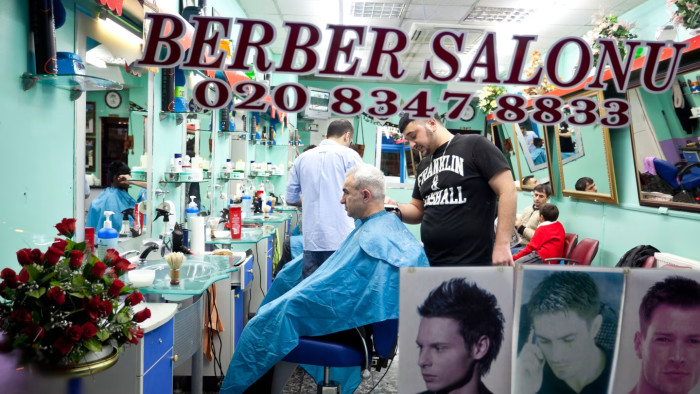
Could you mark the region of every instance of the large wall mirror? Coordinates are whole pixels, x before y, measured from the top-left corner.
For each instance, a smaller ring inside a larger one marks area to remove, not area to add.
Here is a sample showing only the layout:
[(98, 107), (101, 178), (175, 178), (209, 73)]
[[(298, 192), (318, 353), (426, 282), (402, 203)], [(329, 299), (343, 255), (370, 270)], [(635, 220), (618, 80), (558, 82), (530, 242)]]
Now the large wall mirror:
[(514, 148), (517, 142), (514, 132), (515, 128), (512, 124), (505, 124), (498, 122), (489, 122), (489, 128), (491, 140), (503, 153), (511, 169), (516, 187), (521, 191), (520, 173), (520, 169), (518, 165), (519, 157), (518, 149)]
[(628, 100), (631, 106), (631, 122), (630, 129), (636, 167), (640, 204), (650, 206), (668, 206), (674, 209), (700, 211), (700, 166), (698, 158), (700, 154), (700, 92), (697, 85), (700, 81), (700, 64), (686, 66), (682, 65), (681, 69), (689, 70), (679, 74), (671, 90), (658, 94), (652, 94), (640, 87), (628, 89)]
[(549, 183), (554, 194), (555, 188), (552, 182), (551, 162), (547, 148), (550, 143), (545, 127), (531, 122), (528, 120), (519, 124), (513, 124), (514, 128), (513, 132), (517, 141), (515, 143), (516, 155), (519, 171), (519, 181), (521, 190), (533, 190), (537, 184)]
[[(563, 195), (579, 198), (614, 203), (618, 202), (609, 134), (609, 129), (598, 124), (586, 125), (573, 127), (567, 121), (554, 126), (558, 154), (556, 158), (560, 169), (562, 189)], [(566, 98), (565, 114), (573, 111), (569, 111), (569, 103), (573, 109), (578, 107), (575, 100), (582, 99), (594, 100), (600, 109), (603, 98), (603, 93), (598, 91), (588, 91), (583, 93)]]

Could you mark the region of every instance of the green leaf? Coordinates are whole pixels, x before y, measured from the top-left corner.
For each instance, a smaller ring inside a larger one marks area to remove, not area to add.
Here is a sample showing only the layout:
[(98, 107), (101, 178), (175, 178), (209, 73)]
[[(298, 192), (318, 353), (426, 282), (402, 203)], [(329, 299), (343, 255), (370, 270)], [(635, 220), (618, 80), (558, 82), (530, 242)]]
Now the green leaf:
[(42, 287), (41, 288), (29, 291), (29, 292), (26, 294), (37, 299), (46, 293), (46, 288)]
[(84, 346), (90, 350), (95, 352), (103, 350), (102, 349), (102, 345), (100, 341), (96, 338), (94, 337), (84, 341)]
[(77, 290), (77, 289), (81, 289), (84, 285), (84, 283), (85, 281), (83, 276), (81, 275), (74, 275), (72, 278), (72, 287)]
[(80, 298), (84, 298), (84, 294), (80, 292), (76, 292), (72, 291), (67, 293), (73, 297)]
[(34, 281), (40, 276), (40, 272), (37, 267), (33, 264), (29, 264), (24, 266), (24, 267), (27, 271), (29, 275), (30, 281)]
[(116, 322), (120, 324), (126, 323), (130, 321), (131, 321), (131, 317), (129, 315), (128, 310), (127, 312), (125, 307), (116, 317)]
[(53, 277), (56, 276), (56, 272), (52, 272), (41, 279), (40, 283), (42, 284), (48, 281)]
[(108, 339), (110, 335), (108, 331), (106, 330), (101, 330), (97, 332), (96, 336), (100, 341), (104, 341)]

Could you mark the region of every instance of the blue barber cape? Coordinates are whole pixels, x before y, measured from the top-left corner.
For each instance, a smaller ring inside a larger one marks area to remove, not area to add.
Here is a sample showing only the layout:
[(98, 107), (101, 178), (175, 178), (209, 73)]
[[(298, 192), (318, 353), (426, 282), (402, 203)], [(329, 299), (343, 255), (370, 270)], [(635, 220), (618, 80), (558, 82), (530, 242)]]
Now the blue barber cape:
[[(220, 393), (241, 393), (297, 346), (299, 336), (319, 336), (349, 329), (392, 318), (399, 318), (399, 267), (427, 267), (429, 263), (422, 247), (395, 215), (382, 211), (365, 219), (356, 221), (356, 227), (333, 255), (308, 278), (301, 281), (301, 256), (286, 264), (275, 279), (256, 315), (246, 326), (240, 338), (221, 389)], [(360, 382), (359, 367), (355, 381), (343, 387), (343, 392), (352, 392)]]
[[(130, 196), (128, 192), (115, 188), (110, 186), (102, 191), (92, 202), (89, 209), (86, 221), (86, 227), (91, 227), (95, 228), (95, 233), (103, 228), (105, 219), (104, 212), (109, 211), (115, 212), (110, 219), (112, 223), (112, 228), (119, 232), (122, 224), (122, 211), (128, 208), (133, 208), (136, 203), (145, 200), (145, 189), (141, 189), (137, 200)], [(131, 226), (133, 220), (129, 218)]]

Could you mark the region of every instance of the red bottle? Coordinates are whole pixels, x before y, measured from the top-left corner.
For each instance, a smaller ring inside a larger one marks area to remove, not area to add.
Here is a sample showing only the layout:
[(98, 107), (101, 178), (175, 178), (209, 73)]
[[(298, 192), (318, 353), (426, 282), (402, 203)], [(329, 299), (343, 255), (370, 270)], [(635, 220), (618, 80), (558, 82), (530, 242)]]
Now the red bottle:
[(242, 234), (242, 227), (241, 208), (239, 205), (234, 207), (229, 207), (229, 221), (231, 225), (231, 235), (232, 239), (240, 239)]

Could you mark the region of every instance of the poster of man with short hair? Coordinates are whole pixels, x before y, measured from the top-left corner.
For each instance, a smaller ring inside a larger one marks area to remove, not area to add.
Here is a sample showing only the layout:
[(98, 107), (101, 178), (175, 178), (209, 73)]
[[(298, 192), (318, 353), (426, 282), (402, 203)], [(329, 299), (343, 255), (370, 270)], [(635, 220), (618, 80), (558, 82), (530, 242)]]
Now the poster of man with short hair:
[(400, 277), (399, 362), (399, 393), (432, 393), (503, 394), (510, 393), (510, 379), (514, 272), (512, 267), (469, 267), (402, 269)]
[(518, 272), (515, 319), (517, 330), (517, 345), (514, 349), (513, 394), (603, 394), (609, 392), (615, 362), (624, 278), (622, 270), (610, 268), (599, 270), (589, 267), (554, 266), (544, 267), (527, 266)]
[(625, 298), (625, 309), (622, 321), (624, 329), (620, 339), (620, 352), (615, 379), (615, 393), (629, 394), (653, 394), (660, 393), (677, 394), (700, 393), (700, 272), (694, 270), (666, 269), (631, 270), (627, 277), (627, 288)]

